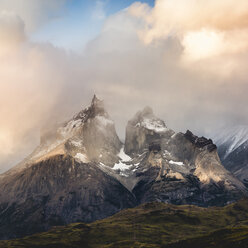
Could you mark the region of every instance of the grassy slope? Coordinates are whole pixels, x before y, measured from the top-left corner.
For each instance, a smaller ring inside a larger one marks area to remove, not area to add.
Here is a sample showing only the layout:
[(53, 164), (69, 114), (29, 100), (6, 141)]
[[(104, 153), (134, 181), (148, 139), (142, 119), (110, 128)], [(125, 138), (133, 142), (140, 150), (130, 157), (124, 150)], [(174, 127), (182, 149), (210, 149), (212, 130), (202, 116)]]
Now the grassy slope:
[(89, 224), (77, 223), (69, 225), (65, 227), (56, 227), (48, 232), (37, 234), (17, 240), (5, 241), (0, 241), (0, 247), (28, 247), (32, 248), (45, 247), (54, 247), (58, 248), (71, 247), (95, 248), (96, 247), (112, 248), (151, 247), (168, 247), (172, 248), (195, 247), (207, 248), (214, 247), (243, 247), (248, 247), (248, 200), (243, 200), (238, 203), (229, 205), (222, 208), (209, 208), (205, 209), (194, 206), (178, 206), (161, 203), (148, 203), (132, 209), (126, 209), (111, 217)]
[(248, 225), (243, 226), (235, 227), (230, 227), (219, 230), (211, 233), (207, 235), (202, 236), (181, 241), (178, 242), (167, 246), (167, 248), (190, 248), (194, 247), (207, 248), (237, 248), (235, 247), (243, 248), (247, 248), (248, 246)]

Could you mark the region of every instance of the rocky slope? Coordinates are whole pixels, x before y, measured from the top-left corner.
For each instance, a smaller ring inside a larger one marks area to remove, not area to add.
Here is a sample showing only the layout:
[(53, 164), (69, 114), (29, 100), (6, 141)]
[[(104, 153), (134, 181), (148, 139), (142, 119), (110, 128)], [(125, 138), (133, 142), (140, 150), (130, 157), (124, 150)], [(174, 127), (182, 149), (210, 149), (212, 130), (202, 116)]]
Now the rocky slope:
[(224, 166), (248, 186), (248, 126), (235, 126), (235, 127), (223, 129), (218, 132), (214, 139), (218, 146), (218, 152), (221, 160)]
[(154, 115), (149, 107), (139, 112), (127, 123), (125, 144), (121, 143), (116, 133), (114, 124), (105, 109), (102, 102), (94, 96), (91, 105), (77, 114), (70, 120), (62, 125), (49, 129), (41, 138), (41, 143), (30, 156), (15, 167), (1, 176), (0, 181), (0, 238), (11, 238), (49, 229), (52, 225), (61, 225), (79, 221), (89, 222), (112, 215), (124, 208), (133, 207), (141, 203), (153, 201), (180, 204), (193, 204), (201, 206), (221, 206), (236, 200), (247, 194), (245, 186), (221, 165), (217, 152), (216, 147), (210, 139), (194, 136), (189, 130), (185, 134), (177, 133), (166, 127), (165, 123)]
[(124, 208), (136, 206), (136, 200), (132, 194), (116, 180), (115, 180), (104, 173), (93, 164), (83, 164), (78, 162), (69, 156), (63, 155), (57, 155), (44, 161), (39, 162), (31, 167), (25, 170), (20, 174), (14, 175), (12, 179), (2, 189), (2, 193), (5, 193), (4, 201), (0, 206), (0, 218), (1, 222), (0, 227), (1, 238), (12, 238), (47, 230), (55, 225), (63, 225), (80, 221), (89, 222), (112, 215)]

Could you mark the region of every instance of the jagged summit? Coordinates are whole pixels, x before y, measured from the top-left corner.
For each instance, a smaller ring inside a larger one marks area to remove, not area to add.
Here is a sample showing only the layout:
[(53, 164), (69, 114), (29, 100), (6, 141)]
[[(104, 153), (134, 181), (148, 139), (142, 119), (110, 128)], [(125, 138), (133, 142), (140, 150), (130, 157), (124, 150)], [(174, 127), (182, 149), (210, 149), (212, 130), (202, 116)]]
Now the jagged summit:
[(216, 151), (217, 147), (213, 142), (211, 139), (208, 139), (202, 136), (203, 137), (198, 137), (191, 132), (192, 131), (187, 130), (185, 134), (184, 134), (187, 139), (193, 144), (197, 147), (200, 148), (202, 148), (206, 147), (210, 153), (211, 152)]
[(89, 118), (93, 118), (97, 116), (97, 115), (101, 116), (105, 116), (109, 118), (109, 116), (106, 111), (104, 107), (104, 103), (103, 100), (98, 99), (96, 95), (94, 95), (92, 99), (91, 104), (90, 106), (86, 108), (81, 111), (76, 115), (75, 115), (73, 119), (76, 120), (80, 119), (83, 121), (81, 122), (86, 122)]
[(142, 111), (138, 111), (133, 118), (129, 120), (126, 128), (125, 151), (128, 154), (136, 154), (141, 152), (145, 147), (147, 150), (150, 144), (156, 142), (161, 138), (161, 136), (174, 134), (173, 130), (168, 129), (164, 121), (155, 116), (151, 108), (146, 106)]
[(132, 119), (128, 122), (130, 125), (134, 125), (137, 127), (142, 127), (146, 129), (151, 130), (155, 132), (160, 133), (167, 131), (167, 128), (164, 121), (155, 116), (152, 109), (151, 108), (147, 106), (142, 111), (138, 111), (135, 115), (133, 119)]
[(103, 100), (101, 100), (98, 98), (97, 97), (95, 93), (94, 95), (91, 102), (91, 106), (100, 107), (98, 106), (103, 106)]
[[(19, 164), (5, 173), (6, 174), (11, 174), (22, 170), (37, 162), (48, 159), (50, 157), (57, 155), (69, 155), (82, 162), (87, 163), (91, 161), (101, 161), (109, 165), (111, 160), (117, 160), (116, 155), (120, 152), (121, 143), (116, 133), (114, 123), (105, 109), (103, 101), (98, 99), (94, 94), (90, 106), (85, 108), (68, 121), (49, 129), (41, 135), (41, 144), (36, 148), (32, 154)], [(107, 153), (107, 149), (112, 152)]]

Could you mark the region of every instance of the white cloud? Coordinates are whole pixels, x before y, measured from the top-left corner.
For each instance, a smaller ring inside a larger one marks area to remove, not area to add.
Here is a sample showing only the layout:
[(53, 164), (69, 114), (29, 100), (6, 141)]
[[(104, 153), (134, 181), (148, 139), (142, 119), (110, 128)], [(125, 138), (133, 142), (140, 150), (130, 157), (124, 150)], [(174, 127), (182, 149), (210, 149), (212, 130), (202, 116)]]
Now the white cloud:
[(143, 34), (145, 42), (150, 42), (156, 39), (166, 37), (172, 32), (178, 32), (178, 33), (198, 30), (203, 28), (221, 30), (231, 30), (239, 28), (247, 28), (248, 23), (247, 19), (248, 13), (248, 2), (245, 0), (240, 0), (238, 4), (235, 0), (218, 0), (220, 1), (210, 0), (207, 1), (203, 0), (176, 0), (172, 1), (168, 0), (156, 0), (154, 9), (148, 9), (147, 4), (136, 3), (132, 5), (129, 12), (136, 16), (144, 18), (147, 23), (146, 29)]
[(1, 11), (3, 12), (0, 12), (0, 45), (1, 43), (0, 50), (0, 55), (16, 48), (22, 42), (26, 39), (25, 34), (24, 27), (24, 23), (20, 17), (10, 12), (5, 11)]
[[(150, 8), (146, 4), (136, 3), (131, 6), (129, 10), (131, 14), (144, 20), (146, 24), (144, 28), (139, 30), (140, 37), (146, 45), (166, 39), (170, 36), (176, 36), (180, 39), (185, 51), (182, 57), (182, 61), (193, 62), (198, 60), (230, 54), (238, 53), (242, 53), (248, 50), (248, 44), (247, 42), (248, 36), (247, 32), (248, 28), (248, 2), (244, 0), (237, 2), (233, 0), (221, 0), (217, 1), (211, 0), (207, 1), (201, 0), (177, 0), (173, 1), (167, 0), (157, 0), (154, 8)], [(231, 65), (227, 59), (227, 63), (224, 67)], [(234, 68), (240, 65), (233, 63)]]
[(59, 13), (67, 0), (12, 0), (1, 0), (0, 3), (0, 9), (4, 11), (11, 12), (19, 16), (23, 19), (26, 26), (27, 31), (31, 31), (33, 30), (46, 21), (50, 20), (52, 18), (56, 18)]

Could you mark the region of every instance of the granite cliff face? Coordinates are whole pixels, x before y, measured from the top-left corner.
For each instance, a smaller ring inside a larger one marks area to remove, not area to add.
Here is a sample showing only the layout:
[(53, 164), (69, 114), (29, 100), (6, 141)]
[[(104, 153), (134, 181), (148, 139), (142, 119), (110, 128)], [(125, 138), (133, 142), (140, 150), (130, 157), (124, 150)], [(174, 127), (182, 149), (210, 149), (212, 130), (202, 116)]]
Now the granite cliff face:
[(193, 204), (201, 206), (220, 206), (236, 200), (247, 194), (245, 186), (221, 165), (216, 148), (212, 141), (203, 137), (199, 138), (188, 131), (184, 134), (175, 132), (167, 127), (164, 122), (155, 116), (149, 106), (137, 113), (127, 124), (125, 145), (121, 143), (116, 133), (114, 123), (105, 110), (102, 102), (94, 96), (91, 105), (74, 116), (71, 120), (49, 130), (41, 137), (41, 143), (31, 155), (11, 170), (1, 175), (0, 182), (0, 238), (13, 238), (49, 229), (52, 225), (62, 225), (78, 221), (89, 222), (109, 216), (127, 207), (133, 207), (143, 202), (158, 201), (179, 204)]

